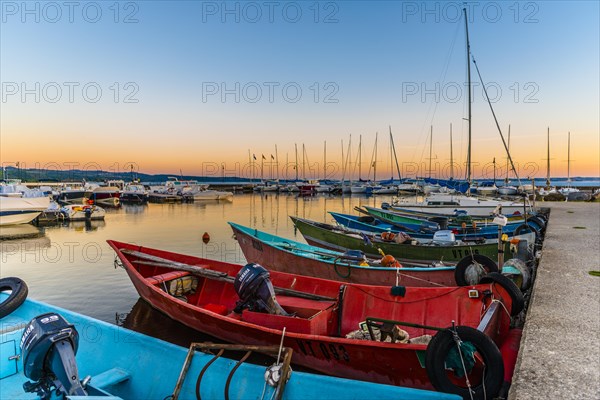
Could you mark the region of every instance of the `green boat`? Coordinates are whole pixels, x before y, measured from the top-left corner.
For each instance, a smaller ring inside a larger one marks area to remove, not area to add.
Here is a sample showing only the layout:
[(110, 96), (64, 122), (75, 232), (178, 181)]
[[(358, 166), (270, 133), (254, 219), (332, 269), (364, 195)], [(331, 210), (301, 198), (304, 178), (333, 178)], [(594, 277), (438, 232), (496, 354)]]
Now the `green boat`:
[[(343, 251), (350, 249), (355, 250), (360, 250), (369, 255), (378, 256), (380, 250), (395, 257), (402, 262), (408, 262), (412, 261), (456, 263), (466, 256), (478, 254), (486, 256), (495, 261), (498, 256), (498, 245), (497, 240), (489, 240), (481, 244), (458, 241), (440, 242), (431, 241), (426, 243), (412, 241), (399, 244), (393, 241), (385, 241), (378, 235), (371, 235), (352, 233), (341, 230), (334, 226), (295, 217), (290, 217), (305, 239), (309, 244), (334, 250)], [(535, 240), (535, 233), (527, 233), (513, 238), (533, 244)], [(517, 256), (511, 252), (511, 243), (507, 241), (504, 245), (505, 260)], [(513, 246), (522, 249), (529, 246)]]

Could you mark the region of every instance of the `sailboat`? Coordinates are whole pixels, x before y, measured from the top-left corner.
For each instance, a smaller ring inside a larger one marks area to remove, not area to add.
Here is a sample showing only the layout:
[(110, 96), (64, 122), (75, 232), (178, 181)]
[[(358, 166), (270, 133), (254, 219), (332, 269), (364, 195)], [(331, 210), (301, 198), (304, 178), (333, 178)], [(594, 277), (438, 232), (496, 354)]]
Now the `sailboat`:
[(362, 147), (362, 135), (360, 135), (359, 138), (358, 157), (358, 161), (357, 166), (358, 164), (359, 176), (358, 174), (359, 179), (358, 183), (354, 184), (353, 183), (350, 187), (350, 192), (353, 194), (364, 194), (366, 191), (366, 184), (362, 183), (361, 169)]
[(431, 126), (430, 131), (430, 138), (429, 161), (429, 165), (428, 178), (429, 182), (424, 181), (422, 189), (425, 194), (435, 193), (440, 192), (441, 186), (439, 183), (431, 183), (431, 178), (432, 164), (431, 166), (432, 158), (432, 144), (433, 126)]
[(566, 187), (559, 189), (559, 192), (565, 196), (567, 196), (570, 194), (579, 192), (579, 189), (572, 187), (571, 188), (570, 167), (570, 132), (568, 132), (568, 172), (567, 187)]
[(327, 179), (327, 168), (326, 155), (327, 151), (326, 140), (324, 143), (323, 170), (323, 179), (319, 180), (317, 185), (316, 185), (315, 189), (317, 193), (328, 193), (332, 191), (333, 187), (333, 185), (328, 182)]
[[(391, 125), (390, 127), (389, 137), (390, 141), (390, 165), (391, 177), (388, 185), (380, 185), (373, 189), (373, 194), (379, 195), (384, 194), (398, 194), (398, 186), (394, 184), (393, 162), (393, 158), (396, 156), (395, 149), (393, 138), (391, 130)], [(398, 171), (399, 178), (400, 178), (400, 174), (397, 157), (396, 158), (396, 164)]]
[[(404, 199), (399, 199), (394, 202), (394, 206), (404, 209), (425, 212), (430, 212), (433, 208), (437, 214), (452, 214), (459, 208), (466, 211), (471, 215), (488, 215), (500, 206), (505, 214), (509, 214), (513, 212), (524, 212), (527, 207), (522, 203), (516, 202), (495, 200), (482, 198), (476, 198), (443, 194), (437, 194), (434, 196), (429, 196), (425, 197), (424, 201), (419, 203), (412, 203), (408, 202)], [(468, 31), (468, 21), (466, 8), (463, 9), (465, 21), (467, 68), (468, 88), (467, 92), (468, 96), (468, 115), (467, 119), (468, 125), (467, 177), (467, 188), (472, 184), (472, 175), (471, 166), (472, 162), (471, 151), (471, 130), (471, 74), (470, 70), (471, 56)], [(507, 150), (507, 153), (514, 171), (514, 165)], [(501, 135), (506, 150), (506, 143)], [(492, 107), (488, 96), (488, 104)], [(497, 119), (495, 124), (498, 126)]]
[(548, 127), (547, 140), (547, 165), (546, 186), (538, 190), (538, 193), (543, 196), (554, 193), (558, 193), (555, 187), (551, 187), (550, 172), (550, 146), (549, 133), (549, 129)]

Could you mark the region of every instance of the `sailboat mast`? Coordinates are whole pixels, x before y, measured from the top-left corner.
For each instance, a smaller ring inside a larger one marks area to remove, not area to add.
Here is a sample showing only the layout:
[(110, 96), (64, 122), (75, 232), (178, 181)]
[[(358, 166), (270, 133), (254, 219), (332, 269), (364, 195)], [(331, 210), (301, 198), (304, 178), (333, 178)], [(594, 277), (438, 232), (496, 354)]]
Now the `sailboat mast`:
[(568, 178), (567, 182), (571, 183), (570, 174), (570, 132), (568, 132)]
[(305, 169), (305, 156), (306, 154), (305, 145), (303, 142), (302, 149), (302, 176), (303, 180), (306, 180)]
[(374, 171), (373, 180), (374, 184), (376, 181), (376, 172), (377, 154), (377, 146), (378, 138), (378, 134), (376, 131), (375, 145), (374, 152), (373, 171)]
[(275, 160), (276, 176), (276, 180), (279, 181), (279, 171), (278, 167), (279, 165), (278, 152), (277, 145), (275, 145)]
[(393, 143), (391, 133), (390, 131), (390, 165), (391, 179), (393, 182)]
[(358, 160), (359, 178), (359, 182), (361, 179), (361, 155), (362, 139), (362, 135), (360, 135), (359, 138), (359, 154)]
[(470, 47), (468, 29), (468, 21), (466, 8), (463, 9), (465, 20), (466, 44), (467, 71), (468, 85), (467, 91), (468, 93), (468, 119), (467, 117), (468, 125), (468, 142), (467, 165), (467, 181), (470, 185), (471, 181), (471, 130), (472, 132), (471, 123), (471, 82), (470, 59)]
[(551, 182), (550, 181), (550, 149), (549, 130), (549, 126), (547, 129), (547, 174), (546, 185), (548, 190), (550, 187)]
[(327, 167), (326, 158), (326, 149), (327, 149), (326, 145), (326, 141), (324, 141), (324, 156), (323, 161), (324, 159), (323, 168), (323, 179), (326, 179), (326, 171)]
[(389, 128), (390, 134), (391, 144), (393, 151), (396, 164), (396, 165), (398, 176), (399, 179), (403, 179), (401, 177), (400, 170), (396, 153), (395, 146), (391, 129), (391, 125)]
[(296, 178), (295, 176), (297, 182), (298, 180), (298, 158), (297, 145), (295, 142), (295, 162)]
[[(509, 160), (507, 155), (506, 162), (506, 172), (505, 181), (505, 185), (508, 185), (509, 180), (508, 178), (509, 168), (508, 166)], [(509, 152), (510, 149), (510, 135), (511, 127), (509, 124), (508, 133), (508, 142), (507, 146)]]
[(453, 160), (453, 147), (452, 128), (452, 122), (450, 125), (450, 179), (453, 179), (454, 175)]
[(433, 126), (431, 126), (430, 133), (430, 143), (429, 160), (429, 176), (427, 177), (431, 178), (431, 170), (432, 152), (432, 140)]

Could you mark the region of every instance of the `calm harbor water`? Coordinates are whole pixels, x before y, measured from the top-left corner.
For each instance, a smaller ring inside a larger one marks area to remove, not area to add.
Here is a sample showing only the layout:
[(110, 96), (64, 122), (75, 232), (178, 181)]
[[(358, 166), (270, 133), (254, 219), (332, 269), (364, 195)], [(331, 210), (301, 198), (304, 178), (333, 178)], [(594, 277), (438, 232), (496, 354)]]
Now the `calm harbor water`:
[[(355, 206), (364, 205), (379, 206), (382, 201), (391, 201), (391, 196), (337, 196), (319, 195), (312, 197), (300, 197), (290, 194), (236, 194), (232, 202), (212, 201), (178, 204), (151, 204), (140, 206), (125, 205), (117, 209), (107, 209), (106, 221), (75, 222), (39, 227), (28, 225), (13, 227), (15, 233), (28, 234), (39, 230), (40, 238), (6, 240), (0, 241), (1, 271), (1, 277), (18, 276), (29, 285), (29, 297), (63, 307), (111, 323), (116, 323), (185, 346), (192, 340), (199, 340), (199, 335), (151, 309), (138, 295), (124, 270), (113, 266), (114, 253), (105, 241), (110, 239), (234, 263), (246, 263), (227, 221), (231, 221), (303, 242), (301, 235), (295, 232), (289, 214), (323, 222), (333, 221), (328, 211), (352, 213)], [(211, 238), (207, 245), (202, 242), (203, 232), (208, 232)]]

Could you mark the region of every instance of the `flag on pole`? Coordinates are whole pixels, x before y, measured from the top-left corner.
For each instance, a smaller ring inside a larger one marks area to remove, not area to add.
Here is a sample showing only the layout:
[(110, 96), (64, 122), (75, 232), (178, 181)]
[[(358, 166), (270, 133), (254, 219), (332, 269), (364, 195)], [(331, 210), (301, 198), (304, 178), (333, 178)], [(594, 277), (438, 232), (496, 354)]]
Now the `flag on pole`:
[(271, 159), (274, 160), (274, 157), (271, 153)]
[(253, 159), (256, 160), (257, 160), (256, 156), (257, 155), (253, 154)]
[(265, 158), (264, 154), (262, 154), (262, 159), (265, 160), (266, 160), (266, 156)]

